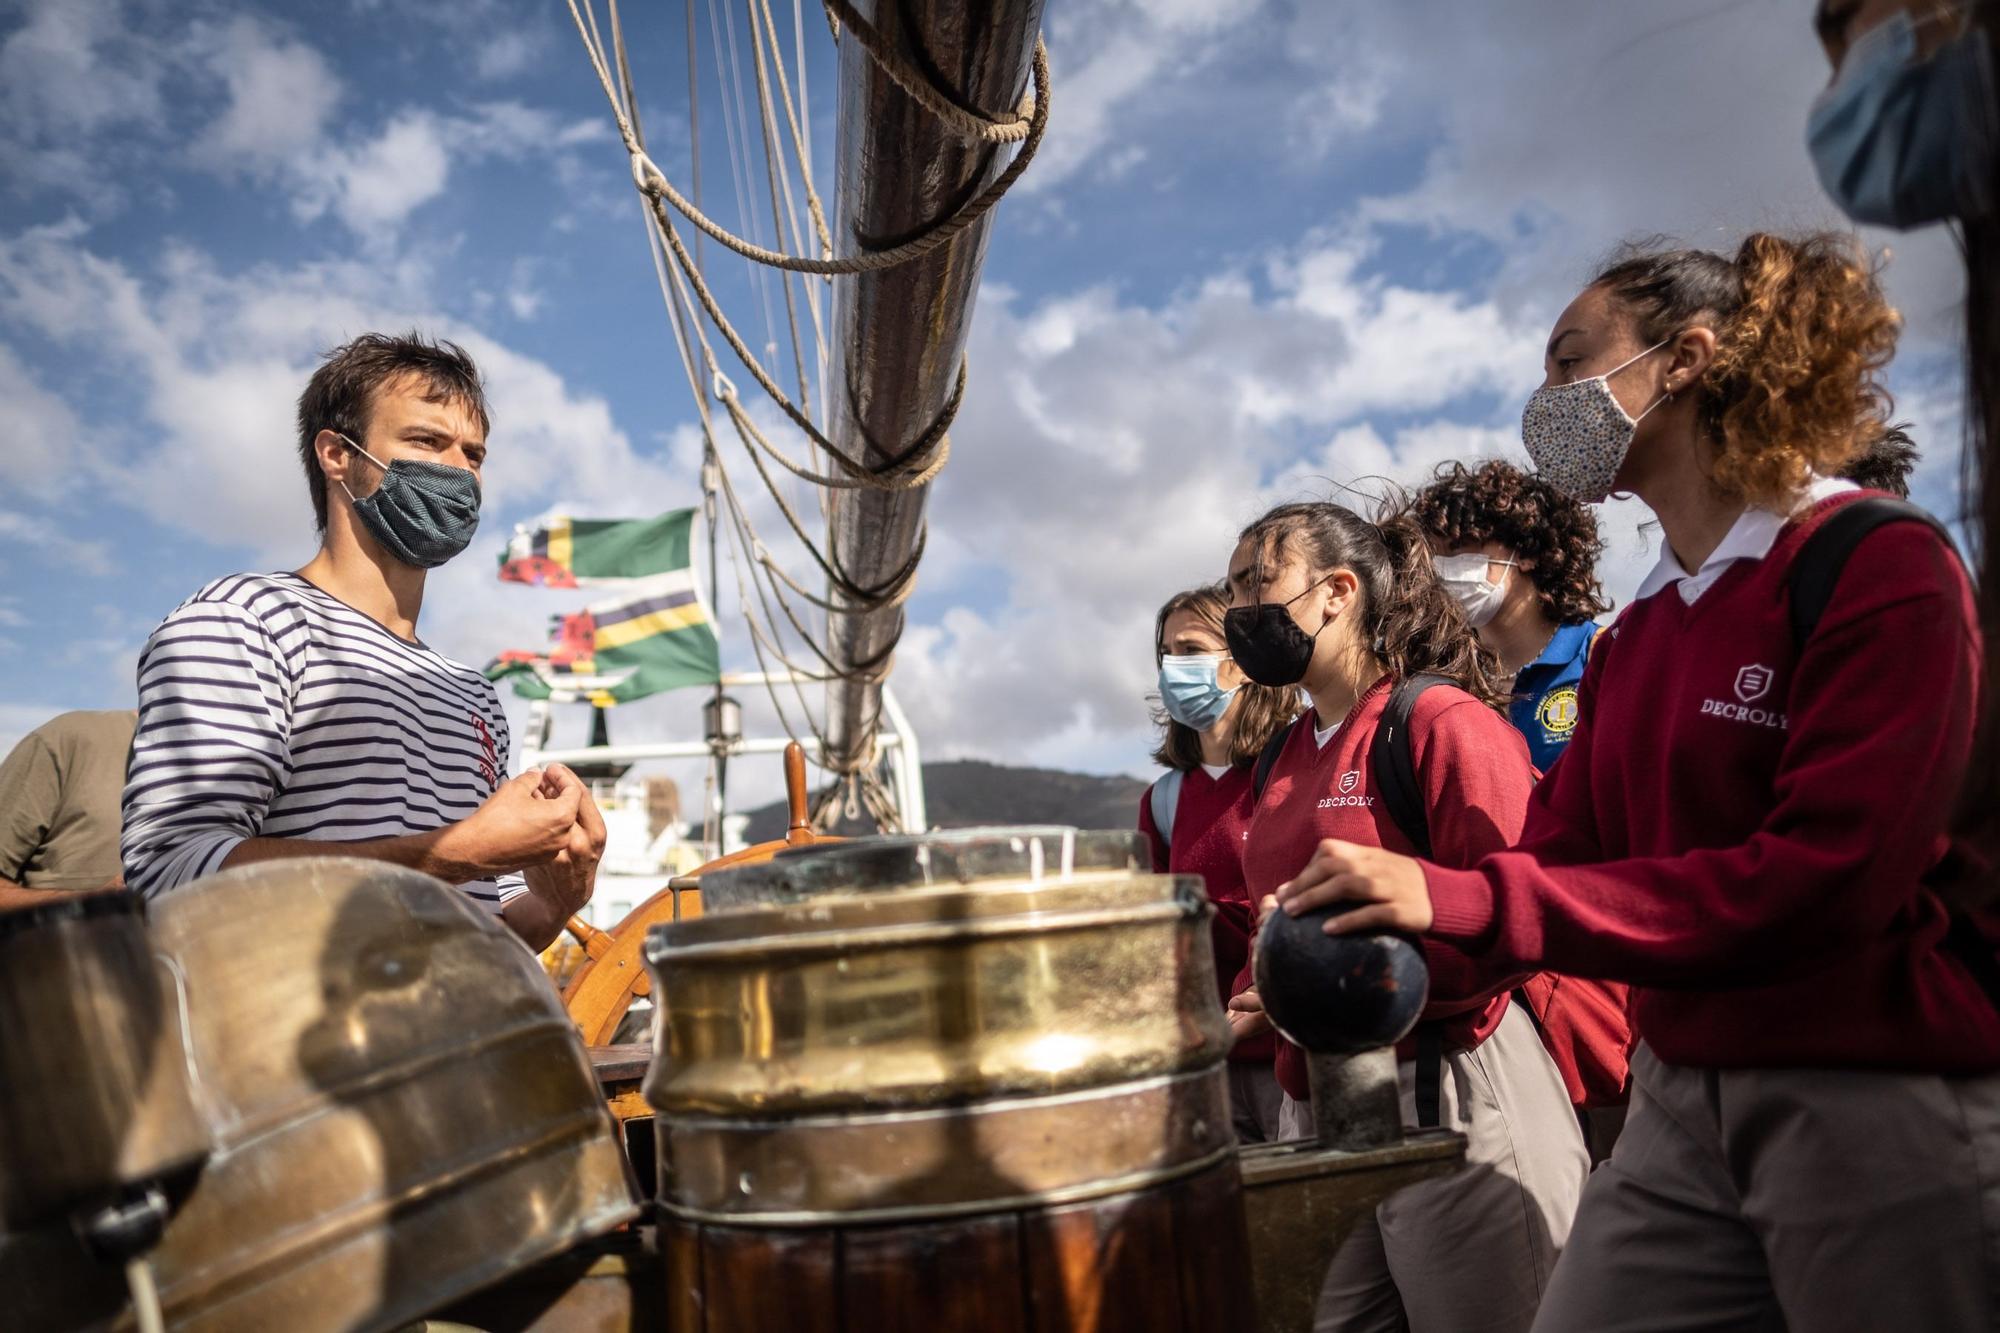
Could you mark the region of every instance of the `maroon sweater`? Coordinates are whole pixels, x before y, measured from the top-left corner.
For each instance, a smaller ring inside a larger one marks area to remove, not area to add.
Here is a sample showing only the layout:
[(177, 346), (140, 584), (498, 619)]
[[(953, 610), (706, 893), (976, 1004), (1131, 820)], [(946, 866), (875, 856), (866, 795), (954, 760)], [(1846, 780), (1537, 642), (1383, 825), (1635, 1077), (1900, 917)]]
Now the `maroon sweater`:
[[(1244, 886), (1242, 854), (1252, 812), (1251, 775), (1249, 768), (1232, 768), (1217, 780), (1199, 767), (1185, 774), (1174, 815), (1171, 848), (1161, 838), (1153, 820), (1150, 789), (1140, 801), (1139, 827), (1151, 847), (1155, 872), (1201, 875), (1216, 910), (1211, 929), (1220, 1000), (1225, 1003), (1250, 983), (1244, 978), (1256, 910)], [(1231, 1050), (1229, 1059), (1236, 1062), (1267, 1063), (1274, 1057), (1275, 1038), (1266, 1033), (1240, 1041)]]
[[(1311, 714), (1297, 722), (1271, 773), (1251, 827), (1244, 857), (1245, 878), (1254, 903), (1299, 872), (1323, 838), (1338, 838), (1411, 854), (1416, 850), (1376, 795), (1370, 759), (1372, 743), (1388, 698), (1390, 682), (1386, 676), (1365, 691), (1324, 748), (1317, 746)], [(1445, 864), (1468, 866), (1515, 841), (1535, 778), (1526, 743), (1504, 716), (1461, 690), (1440, 685), (1419, 696), (1411, 721), (1412, 758), (1425, 799), (1434, 854)], [(1446, 1020), (1443, 1035), (1448, 1047), (1470, 1050), (1498, 1027), (1512, 990), (1530, 970), (1492, 959), (1476, 959), (1427, 939), (1424, 952), (1432, 974), (1425, 1020)], [(1293, 1097), (1303, 1100), (1308, 1094), (1303, 1051), (1286, 1041), (1275, 1059), (1279, 1081)]]
[(1980, 656), (1968, 584), (1956, 560), (1922, 524), (1886, 524), (1857, 546), (1803, 655), (1793, 652), (1785, 588), (1790, 563), (1814, 522), (1853, 495), (1831, 498), (1785, 527), (1764, 560), (1739, 560), (1690, 606), (1672, 586), (1631, 606), (1594, 652), (1581, 691), (1581, 720), (1563, 760), (1535, 792), (1521, 845), (1464, 870), (1425, 866), (1435, 910), (1433, 934), (1502, 963), (1633, 982), (1636, 1029), (1663, 1061), (1692, 1066), (1884, 1068), (1970, 1074), (2000, 1069), (2000, 1017), (1963, 966), (1940, 950), (1947, 912), (1922, 881), (1948, 850), (1943, 828), (1968, 757)]

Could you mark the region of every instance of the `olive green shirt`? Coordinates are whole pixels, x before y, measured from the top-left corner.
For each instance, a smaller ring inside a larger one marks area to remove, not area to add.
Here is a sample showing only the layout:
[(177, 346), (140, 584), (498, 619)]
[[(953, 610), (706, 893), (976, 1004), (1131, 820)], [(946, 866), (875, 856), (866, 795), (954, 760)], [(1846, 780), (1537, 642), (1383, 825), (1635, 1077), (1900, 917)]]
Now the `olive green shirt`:
[(121, 882), (120, 813), (126, 766), (137, 720), (133, 711), (75, 711), (56, 717), (22, 739), (0, 764), (0, 876), (27, 887), (57, 890), (94, 890)]

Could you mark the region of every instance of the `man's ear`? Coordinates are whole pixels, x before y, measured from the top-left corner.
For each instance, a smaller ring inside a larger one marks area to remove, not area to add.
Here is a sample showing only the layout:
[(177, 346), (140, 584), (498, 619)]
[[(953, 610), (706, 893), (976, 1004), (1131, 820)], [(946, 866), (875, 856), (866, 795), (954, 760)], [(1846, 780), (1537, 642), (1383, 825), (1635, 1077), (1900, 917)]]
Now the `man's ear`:
[(314, 439), (314, 451), (322, 473), (329, 485), (344, 483), (351, 487), (364, 477), (354, 470), (359, 456), (342, 435), (330, 429), (321, 429)]

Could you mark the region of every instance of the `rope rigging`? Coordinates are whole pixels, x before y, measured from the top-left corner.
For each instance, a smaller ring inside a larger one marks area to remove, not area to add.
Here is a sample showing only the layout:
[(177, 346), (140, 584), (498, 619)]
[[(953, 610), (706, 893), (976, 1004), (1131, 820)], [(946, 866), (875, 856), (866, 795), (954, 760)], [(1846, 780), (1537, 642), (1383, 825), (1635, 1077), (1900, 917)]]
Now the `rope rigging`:
[[(762, 245), (750, 174), (750, 134), (730, 0), (708, 0), (712, 43), (720, 68), (726, 32), (730, 65), (717, 76), (741, 233), (724, 228), (701, 207), (701, 171), (693, 0), (687, 4), (691, 200), (649, 156), (617, 0), (609, 0), (610, 44), (600, 34), (592, 0), (566, 0), (612, 114), (641, 200), (642, 224), (679, 358), (699, 415), (712, 566), (717, 522), (728, 536), (740, 607), (773, 709), (788, 736), (800, 737), (772, 679), (771, 662), (785, 667), (804, 727), (827, 755), (832, 750), (801, 684), (849, 681), (874, 686), (887, 678), (898, 635), (864, 661), (837, 662), (805, 623), (792, 598), (823, 612), (863, 614), (900, 607), (912, 595), (926, 541), (920, 526), (909, 558), (883, 581), (867, 587), (849, 578), (807, 527), (783, 480), (811, 487), (825, 521), (829, 496), (836, 491), (910, 492), (933, 481), (950, 457), (950, 428), (962, 401), (968, 373), (962, 358), (949, 399), (917, 438), (879, 462), (867, 461), (832, 441), (815, 420), (813, 384), (823, 411), (829, 354), (821, 288), (837, 276), (877, 272), (913, 262), (954, 240), (990, 211), (1027, 169), (1045, 133), (1051, 100), (1046, 46), (1036, 39), (1029, 92), (1013, 110), (992, 116), (962, 105), (846, 0), (820, 0), (832, 34), (849, 34), (881, 72), (956, 138), (994, 148), (1018, 144), (1011, 161), (985, 186), (919, 234), (889, 249), (838, 255), (812, 169), (801, 0), (792, 5), (798, 79), (796, 99), (770, 0), (744, 0), (765, 158), (764, 180), (775, 246)], [(789, 396), (721, 308), (699, 253), (704, 236), (745, 259), (754, 298), (763, 305), (772, 361), (777, 357), (775, 322), (761, 269), (778, 271), (798, 392)], [(709, 394), (718, 402), (785, 526), (828, 582), (824, 597), (788, 573), (759, 533), (720, 449)], [(840, 777), (821, 794), (813, 818), (823, 827), (865, 809), (885, 831), (900, 827), (894, 801), (872, 769)], [(805, 438), (809, 461), (792, 459), (761, 427), (722, 368), (709, 335), (711, 326), (766, 397)], [(792, 283), (800, 281), (813, 343), (810, 372)], [(785, 625), (820, 667), (803, 666), (786, 646)], [(682, 222), (695, 230), (692, 253), (678, 230)]]

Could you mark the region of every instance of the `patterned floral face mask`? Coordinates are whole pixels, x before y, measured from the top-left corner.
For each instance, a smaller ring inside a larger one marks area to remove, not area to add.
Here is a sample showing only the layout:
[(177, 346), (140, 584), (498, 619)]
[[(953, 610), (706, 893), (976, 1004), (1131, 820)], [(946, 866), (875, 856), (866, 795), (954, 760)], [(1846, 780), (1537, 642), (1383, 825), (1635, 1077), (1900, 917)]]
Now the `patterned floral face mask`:
[(1609, 378), (1673, 341), (1670, 336), (1602, 375), (1570, 383), (1546, 385), (1534, 392), (1523, 411), (1522, 439), (1538, 473), (1563, 493), (1585, 503), (1602, 502), (1608, 495), (1617, 472), (1631, 446), (1638, 422), (1669, 396), (1664, 393), (1635, 418), (1627, 414), (1609, 387)]

